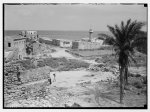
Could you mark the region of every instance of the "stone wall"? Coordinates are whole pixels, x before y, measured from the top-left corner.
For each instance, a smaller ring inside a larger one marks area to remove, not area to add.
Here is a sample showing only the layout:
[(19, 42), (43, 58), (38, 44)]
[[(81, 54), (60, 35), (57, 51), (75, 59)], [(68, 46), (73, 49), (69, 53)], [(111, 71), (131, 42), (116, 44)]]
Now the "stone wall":
[[(8, 37), (5, 37), (4, 46), (4, 48), (6, 51), (13, 50), (14, 46), (14, 42), (12, 38)], [(8, 43), (10, 43), (10, 47), (9, 48)]]
[(60, 40), (54, 39), (53, 38), (52, 43), (53, 45), (60, 46)]
[(102, 45), (100, 43), (96, 42), (90, 42), (81, 41), (77, 42), (73, 42), (72, 47), (72, 49), (80, 49), (84, 50), (89, 49), (99, 49)]

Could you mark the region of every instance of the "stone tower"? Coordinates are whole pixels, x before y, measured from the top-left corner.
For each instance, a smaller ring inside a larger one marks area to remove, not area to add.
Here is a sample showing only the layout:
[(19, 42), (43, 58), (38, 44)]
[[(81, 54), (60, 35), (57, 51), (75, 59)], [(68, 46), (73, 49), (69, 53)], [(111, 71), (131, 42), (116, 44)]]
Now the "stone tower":
[(91, 29), (89, 29), (89, 42), (91, 42), (93, 30)]

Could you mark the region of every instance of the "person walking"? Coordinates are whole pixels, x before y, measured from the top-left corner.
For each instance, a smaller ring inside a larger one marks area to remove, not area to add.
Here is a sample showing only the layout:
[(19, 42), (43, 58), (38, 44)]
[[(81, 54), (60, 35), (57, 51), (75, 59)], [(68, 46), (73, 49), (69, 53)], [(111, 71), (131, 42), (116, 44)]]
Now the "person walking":
[(53, 82), (56, 82), (56, 74), (54, 72), (53, 77), (54, 77)]
[(50, 70), (49, 72), (48, 76), (49, 74), (48, 81), (50, 84), (51, 85), (52, 84), (51, 75)]
[(20, 75), (19, 67), (17, 67), (17, 76), (18, 82), (21, 82)]

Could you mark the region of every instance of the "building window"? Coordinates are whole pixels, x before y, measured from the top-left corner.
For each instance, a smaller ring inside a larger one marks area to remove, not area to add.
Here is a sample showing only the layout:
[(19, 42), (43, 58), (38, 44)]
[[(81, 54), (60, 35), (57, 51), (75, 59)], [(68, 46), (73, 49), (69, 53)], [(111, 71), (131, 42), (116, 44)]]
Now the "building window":
[(11, 43), (8, 43), (8, 47), (11, 47)]

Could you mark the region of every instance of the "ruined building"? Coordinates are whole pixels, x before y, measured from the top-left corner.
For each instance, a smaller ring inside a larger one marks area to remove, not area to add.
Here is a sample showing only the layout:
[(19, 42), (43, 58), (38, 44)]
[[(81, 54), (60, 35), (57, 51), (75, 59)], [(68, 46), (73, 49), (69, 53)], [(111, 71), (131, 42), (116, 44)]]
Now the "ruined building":
[(38, 41), (39, 39), (37, 32), (38, 31), (22, 31), (20, 35), (18, 36), (19, 35), (11, 36), (6, 36), (5, 39), (5, 47), (4, 45), (5, 53), (5, 59), (8, 60), (12, 60), (25, 59), (23, 58), (28, 56), (26, 52), (27, 43), (31, 41), (34, 41), (33, 46), (33, 53), (36, 52), (37, 49), (39, 45)]
[(22, 36), (35, 41), (38, 41), (39, 39), (37, 32), (38, 31), (22, 31), (21, 34)]
[(52, 39), (52, 44), (58, 46), (59, 46), (63, 48), (67, 48), (72, 47), (72, 41), (71, 40), (63, 39)]
[(5, 58), (9, 60), (10, 59), (11, 61), (11, 59), (15, 60), (20, 59), (24, 59), (22, 58), (26, 56), (26, 38), (25, 38), (21, 36), (6, 36), (5, 38), (5, 42), (4, 46), (5, 50)]
[(92, 38), (92, 35), (93, 31), (91, 28), (89, 31), (89, 38), (82, 38), (81, 40), (77, 41), (73, 41), (72, 44), (72, 49), (79, 49), (84, 50), (99, 49), (103, 44), (103, 40), (95, 38)]
[(33, 42), (34, 40), (34, 43), (32, 43), (33, 47), (33, 51), (32, 54), (37, 54), (39, 46), (39, 37), (37, 31), (32, 31), (34, 30), (30, 31), (32, 30), (25, 30), (27, 31), (23, 31), (22, 30), (21, 35), (27, 39), (26, 43), (27, 41), (27, 43), (32, 41)]

